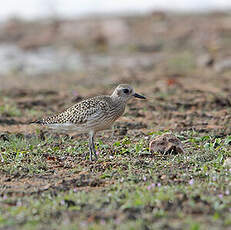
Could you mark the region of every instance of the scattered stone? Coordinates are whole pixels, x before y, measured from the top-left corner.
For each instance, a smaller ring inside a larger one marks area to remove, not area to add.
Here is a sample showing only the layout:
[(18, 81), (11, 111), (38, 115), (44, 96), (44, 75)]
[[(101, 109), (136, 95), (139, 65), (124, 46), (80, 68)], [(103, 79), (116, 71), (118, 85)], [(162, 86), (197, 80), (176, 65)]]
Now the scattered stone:
[(231, 158), (230, 157), (226, 159), (223, 164), (224, 167), (228, 167), (231, 168)]
[(173, 135), (171, 134), (167, 133), (155, 138), (155, 139), (150, 142), (149, 147), (150, 152), (157, 152), (163, 154), (173, 154), (184, 153), (183, 145), (179, 139)]

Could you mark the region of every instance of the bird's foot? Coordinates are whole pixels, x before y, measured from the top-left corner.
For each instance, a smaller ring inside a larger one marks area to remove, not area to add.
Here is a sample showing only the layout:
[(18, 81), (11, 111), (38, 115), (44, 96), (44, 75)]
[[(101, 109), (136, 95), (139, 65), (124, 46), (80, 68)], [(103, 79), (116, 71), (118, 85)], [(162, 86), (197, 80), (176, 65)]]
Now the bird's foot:
[(91, 159), (89, 160), (91, 161), (97, 161), (98, 159), (98, 157), (96, 153), (94, 151), (94, 155), (91, 153), (85, 153), (84, 156), (85, 160)]

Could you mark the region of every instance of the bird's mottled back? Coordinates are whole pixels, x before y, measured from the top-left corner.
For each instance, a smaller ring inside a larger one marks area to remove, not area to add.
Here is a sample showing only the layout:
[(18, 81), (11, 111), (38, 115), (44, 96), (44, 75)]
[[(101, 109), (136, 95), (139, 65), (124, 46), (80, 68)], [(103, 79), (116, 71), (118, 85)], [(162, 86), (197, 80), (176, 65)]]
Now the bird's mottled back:
[(96, 97), (87, 99), (80, 102), (72, 106), (61, 113), (58, 114), (53, 116), (48, 117), (37, 122), (38, 123), (43, 125), (54, 124), (60, 124), (69, 122), (77, 125), (86, 123), (94, 114), (98, 114), (99, 112), (103, 114), (108, 112), (109, 108), (110, 108), (111, 100), (110, 96), (98, 96)]

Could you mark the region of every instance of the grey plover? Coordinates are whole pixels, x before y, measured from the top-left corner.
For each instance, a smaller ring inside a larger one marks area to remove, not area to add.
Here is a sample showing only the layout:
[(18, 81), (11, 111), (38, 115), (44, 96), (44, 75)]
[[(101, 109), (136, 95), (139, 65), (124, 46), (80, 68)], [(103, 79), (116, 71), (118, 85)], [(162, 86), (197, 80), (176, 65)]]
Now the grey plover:
[(145, 97), (136, 93), (133, 88), (129, 85), (125, 84), (119, 84), (111, 95), (98, 96), (84, 100), (76, 104), (62, 112), (56, 115), (33, 122), (39, 124), (44, 125), (51, 129), (64, 132), (73, 131), (80, 133), (89, 133), (89, 146), (90, 160), (92, 161), (93, 154), (96, 160), (97, 158), (94, 141), (94, 136), (97, 131), (104, 130), (111, 127), (114, 122), (124, 113), (126, 104), (132, 97), (136, 97), (141, 99), (145, 99)]

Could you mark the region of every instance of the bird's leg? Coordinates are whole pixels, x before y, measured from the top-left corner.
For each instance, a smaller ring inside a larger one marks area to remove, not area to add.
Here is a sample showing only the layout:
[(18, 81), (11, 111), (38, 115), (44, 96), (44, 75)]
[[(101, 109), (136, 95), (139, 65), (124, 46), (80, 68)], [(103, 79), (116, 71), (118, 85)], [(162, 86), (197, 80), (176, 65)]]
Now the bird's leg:
[(94, 136), (92, 136), (92, 148), (96, 161), (98, 158), (98, 156), (97, 156), (94, 142)]
[(92, 160), (92, 155), (93, 153), (96, 160), (97, 160), (98, 157), (97, 156), (95, 148), (94, 139), (94, 132), (90, 132), (89, 135), (89, 143), (90, 157), (91, 162)]
[(114, 131), (115, 133), (115, 126), (113, 124), (112, 129), (112, 136), (110, 137), (114, 138), (115, 136)]
[(90, 161), (92, 161), (92, 142), (91, 144), (92, 140), (91, 135), (89, 137), (89, 149), (90, 157)]

